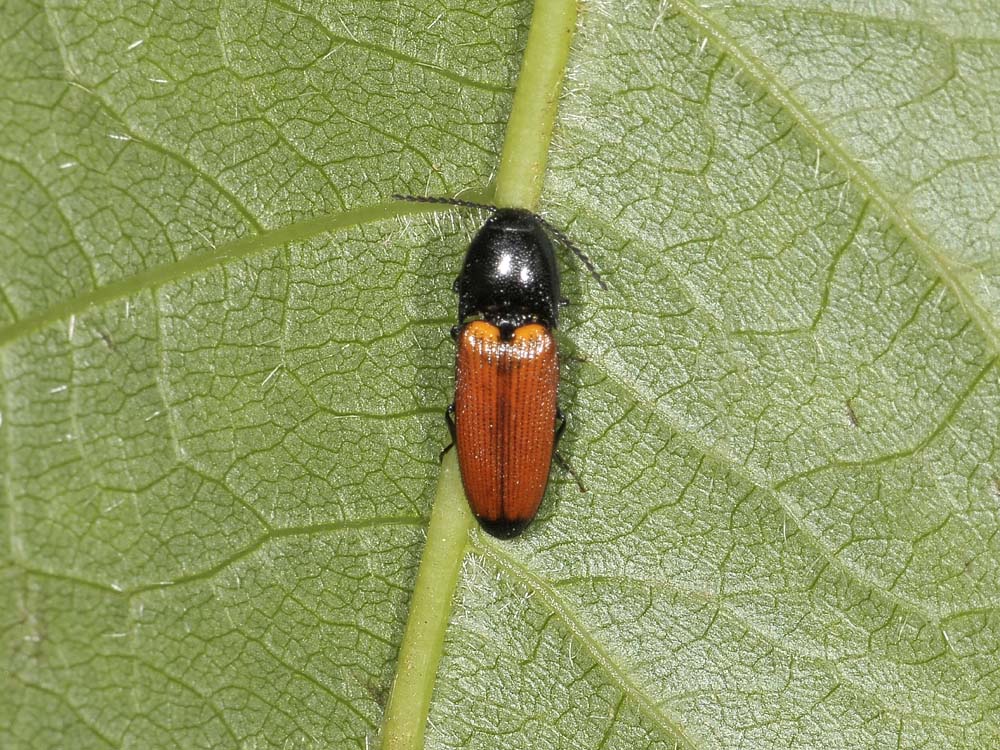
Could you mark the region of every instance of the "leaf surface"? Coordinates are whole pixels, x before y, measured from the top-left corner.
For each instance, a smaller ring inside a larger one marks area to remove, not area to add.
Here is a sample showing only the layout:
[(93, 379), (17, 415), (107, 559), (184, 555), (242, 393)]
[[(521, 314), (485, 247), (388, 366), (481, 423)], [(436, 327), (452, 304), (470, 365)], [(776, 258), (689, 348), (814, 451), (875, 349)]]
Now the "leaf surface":
[[(998, 237), (1000, 16), (993, 4), (695, 3), (583, 4), (542, 202), (549, 218), (589, 251), (611, 288), (602, 293), (572, 259), (564, 261), (563, 406), (572, 419), (561, 448), (590, 491), (556, 472), (538, 520), (514, 543), (474, 535), (461, 580), (428, 722), (427, 747), (636, 748), (989, 748), (998, 741), (1000, 540), (1000, 255)], [(376, 738), (424, 536), (451, 386), (452, 278), (477, 217), (422, 214), (401, 218), (384, 202), (391, 193), (444, 194), (487, 189), (494, 172), (532, 8), (525, 4), (432, 3), (36, 4), (21, 0), (8, 4), (0, 37), (0, 515), (0, 637), (6, 700), (0, 702), (0, 737), (6, 747), (364, 747)]]

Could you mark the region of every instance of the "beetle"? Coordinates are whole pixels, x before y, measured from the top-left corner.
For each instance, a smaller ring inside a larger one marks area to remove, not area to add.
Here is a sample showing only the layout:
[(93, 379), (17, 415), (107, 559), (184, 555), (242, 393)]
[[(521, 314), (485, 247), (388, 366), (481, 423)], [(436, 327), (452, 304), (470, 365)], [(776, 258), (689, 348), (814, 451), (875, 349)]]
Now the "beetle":
[(575, 253), (603, 288), (607, 288), (590, 261), (565, 235), (538, 215), (524, 208), (503, 208), (456, 199), (397, 195), (394, 199), (472, 207), (490, 211), (490, 215), (469, 244), (461, 270), (452, 287), (458, 296), (458, 323), (451, 332), (456, 344), (455, 398), (445, 413), (453, 444), (456, 449), (463, 486), (472, 511), (485, 531), (504, 540), (519, 535), (535, 516), (544, 495), (553, 458), (563, 464), (555, 449), (567, 423), (557, 403), (559, 375), (558, 349), (553, 333), (558, 323), (559, 307), (566, 302), (560, 295), (560, 279), (552, 237)]

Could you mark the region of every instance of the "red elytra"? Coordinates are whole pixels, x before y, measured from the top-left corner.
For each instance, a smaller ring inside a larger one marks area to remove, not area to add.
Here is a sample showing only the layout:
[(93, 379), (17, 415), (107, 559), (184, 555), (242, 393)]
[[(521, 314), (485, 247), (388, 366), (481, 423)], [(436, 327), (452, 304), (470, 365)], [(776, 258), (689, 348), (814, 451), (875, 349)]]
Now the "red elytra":
[(516, 328), (509, 340), (503, 340), (500, 329), (486, 321), (475, 320), (461, 327), (457, 335), (456, 382), (454, 409), (455, 443), (464, 487), (472, 512), (488, 532), (503, 539), (515, 536), (535, 517), (546, 488), (556, 440), (557, 396), (559, 373), (557, 346), (550, 330), (541, 324), (527, 324)]

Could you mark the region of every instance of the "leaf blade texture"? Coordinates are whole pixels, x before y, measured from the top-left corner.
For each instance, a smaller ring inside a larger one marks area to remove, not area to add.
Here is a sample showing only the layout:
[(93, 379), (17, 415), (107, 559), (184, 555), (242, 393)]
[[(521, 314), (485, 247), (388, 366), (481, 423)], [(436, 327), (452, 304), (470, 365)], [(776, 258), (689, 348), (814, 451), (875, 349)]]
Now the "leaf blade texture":
[[(998, 588), (1000, 253), (997, 249), (997, 16), (994, 4), (887, 4), (878, 12), (847, 3), (739, 4), (583, 4), (541, 206), (597, 262), (611, 290), (602, 293), (572, 259), (565, 260), (563, 407), (572, 417), (562, 448), (590, 491), (556, 473), (536, 523), (512, 544), (475, 535), (463, 570), (428, 723), (427, 747), (652, 748), (990, 747), (997, 738)], [(262, 3), (180, 6), (11, 2), (0, 45), (0, 474), (0, 628), (7, 699), (0, 704), (4, 746), (361, 746), (375, 741), (424, 536), (451, 386), (452, 279), (477, 218), (450, 213), (396, 216), (384, 196), (485, 190), (495, 169), (531, 8), (523, 4)]]

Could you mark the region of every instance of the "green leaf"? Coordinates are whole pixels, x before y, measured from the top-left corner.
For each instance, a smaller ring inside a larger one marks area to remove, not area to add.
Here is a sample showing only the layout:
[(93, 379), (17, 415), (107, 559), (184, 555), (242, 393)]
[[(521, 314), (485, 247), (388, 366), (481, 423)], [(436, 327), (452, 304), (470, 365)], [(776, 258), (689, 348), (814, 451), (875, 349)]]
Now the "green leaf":
[[(994, 748), (1000, 740), (1000, 217), (998, 4), (676, 3), (582, 4), (540, 207), (596, 261), (611, 289), (602, 293), (572, 258), (565, 261), (563, 408), (572, 416), (562, 450), (590, 491), (556, 471), (538, 519), (518, 541), (499, 542), (474, 532), (464, 561), (427, 723), (428, 748)], [(399, 213), (389, 194), (487, 193), (497, 166), (532, 9), (528, 4), (322, 3), (138, 4), (9, 1), (0, 26), (0, 666), (0, 745), (7, 747), (356, 747), (376, 743), (430, 515), (451, 381), (452, 280), (477, 216)]]

